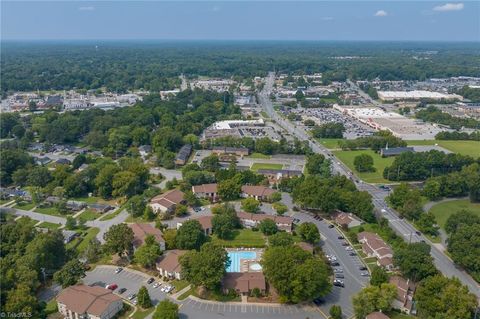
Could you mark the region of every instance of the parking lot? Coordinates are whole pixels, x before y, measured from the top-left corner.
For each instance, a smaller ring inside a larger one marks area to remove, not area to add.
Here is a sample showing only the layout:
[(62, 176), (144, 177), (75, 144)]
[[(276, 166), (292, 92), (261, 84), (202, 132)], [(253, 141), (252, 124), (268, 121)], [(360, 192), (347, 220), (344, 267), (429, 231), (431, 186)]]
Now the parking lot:
[[(260, 318), (296, 318), (300, 319), (309, 318), (326, 318), (316, 307), (291, 305), (246, 304), (234, 303), (225, 303), (187, 299), (180, 302), (180, 308), (181, 318), (199, 318), (203, 319), (224, 318), (227, 314), (229, 318), (247, 318), (251, 319)], [(97, 266), (93, 271), (87, 272), (83, 282), (88, 285), (97, 285), (105, 287), (108, 284), (115, 284), (119, 287), (114, 291), (115, 293), (122, 288), (127, 288), (120, 296), (126, 299), (128, 295), (134, 293), (136, 294), (141, 286), (146, 286), (148, 290), (153, 303), (156, 304), (167, 297), (167, 294), (161, 292), (159, 288), (153, 288), (153, 284), (146, 284), (150, 276), (126, 269), (117, 274), (115, 272), (115, 267), (109, 266)]]
[(365, 266), (358, 255), (352, 256), (348, 255), (350, 253), (342, 243), (346, 240), (337, 238), (342, 235), (337, 228), (328, 228), (331, 224), (323, 220), (319, 220), (304, 212), (297, 212), (291, 215), (301, 221), (298, 223), (309, 222), (314, 223), (318, 228), (322, 236), (322, 249), (326, 255), (334, 256), (339, 265), (332, 268), (336, 269), (341, 269), (344, 278), (338, 278), (344, 282), (344, 287), (333, 286), (332, 292), (325, 297), (321, 299), (321, 304), (319, 305), (323, 312), (327, 313), (332, 305), (336, 304), (341, 306), (343, 314), (347, 317), (353, 316), (353, 308), (351, 298), (355, 294), (368, 284), (370, 277), (361, 275), (363, 271), (359, 268)]
[(353, 139), (359, 137), (372, 135), (375, 131), (375, 130), (366, 125), (363, 124), (350, 117), (344, 115), (337, 110), (330, 108), (315, 108), (309, 109), (300, 108), (296, 109), (291, 109), (287, 112), (292, 112), (302, 116), (302, 120), (311, 119), (318, 125), (329, 123), (342, 123), (345, 128), (344, 137), (348, 139)]

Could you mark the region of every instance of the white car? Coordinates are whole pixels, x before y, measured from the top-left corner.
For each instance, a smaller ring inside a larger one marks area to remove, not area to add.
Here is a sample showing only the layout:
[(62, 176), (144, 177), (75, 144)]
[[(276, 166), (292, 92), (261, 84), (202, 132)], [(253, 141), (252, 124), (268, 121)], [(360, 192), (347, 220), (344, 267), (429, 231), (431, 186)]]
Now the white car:
[(381, 213), (384, 214), (387, 212), (385, 209), (381, 209)]
[(348, 247), (344, 248), (348, 251), (352, 251), (354, 249), (350, 246), (346, 246)]
[(116, 268), (115, 272), (116, 274), (120, 273), (123, 269), (124, 268), (119, 267), (117, 268)]
[(157, 282), (156, 282), (153, 284), (153, 288), (157, 288), (161, 285)]

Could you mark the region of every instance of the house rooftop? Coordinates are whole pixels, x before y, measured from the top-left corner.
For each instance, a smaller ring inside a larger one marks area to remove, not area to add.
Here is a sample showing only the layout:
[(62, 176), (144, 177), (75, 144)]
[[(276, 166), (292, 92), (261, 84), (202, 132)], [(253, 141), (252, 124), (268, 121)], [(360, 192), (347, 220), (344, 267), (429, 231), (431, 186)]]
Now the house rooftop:
[(180, 204), (183, 201), (184, 197), (184, 193), (181, 191), (177, 189), (173, 189), (166, 192), (162, 194), (158, 195), (153, 198), (152, 197), (151, 203), (157, 203), (167, 208)]
[(246, 185), (245, 185), (241, 187), (241, 191), (246, 194), (251, 196), (255, 196), (266, 197), (271, 196), (274, 192), (275, 194), (275, 190), (272, 189), (264, 186)]
[(217, 189), (218, 185), (219, 184), (213, 183), (209, 184), (205, 184), (193, 186), (193, 192), (196, 193), (217, 193)]
[(101, 316), (108, 308), (112, 302), (121, 301), (121, 298), (113, 294), (110, 290), (97, 286), (75, 285), (77, 286), (71, 286), (61, 291), (56, 299), (58, 303), (64, 304), (67, 308), (73, 312), (81, 314), (86, 313), (98, 316)]
[(138, 247), (142, 245), (145, 241), (145, 239), (148, 235), (152, 235), (158, 243), (159, 242), (164, 242), (161, 231), (150, 224), (146, 223), (133, 223), (135, 224), (130, 224), (128, 225), (132, 230), (134, 234), (134, 239), (133, 243), (134, 247)]
[(222, 281), (223, 287), (226, 289), (232, 289), (240, 292), (241, 293), (247, 293), (256, 287), (262, 291), (264, 291), (266, 288), (265, 278), (262, 272), (247, 272), (245, 273), (226, 273)]
[(179, 262), (179, 257), (183, 255), (188, 251), (185, 250), (171, 250), (158, 262), (157, 263), (157, 269), (162, 269), (170, 273), (176, 272), (180, 273), (181, 271), (181, 266)]

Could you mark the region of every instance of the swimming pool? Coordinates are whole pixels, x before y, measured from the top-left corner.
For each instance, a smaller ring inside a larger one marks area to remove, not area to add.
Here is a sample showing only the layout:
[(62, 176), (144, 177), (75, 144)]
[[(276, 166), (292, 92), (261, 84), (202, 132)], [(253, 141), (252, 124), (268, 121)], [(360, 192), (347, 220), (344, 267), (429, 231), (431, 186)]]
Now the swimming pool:
[(228, 256), (231, 262), (229, 266), (226, 269), (227, 272), (241, 272), (241, 260), (244, 259), (256, 259), (257, 255), (256, 252), (252, 251), (230, 251), (229, 253), (228, 251)]

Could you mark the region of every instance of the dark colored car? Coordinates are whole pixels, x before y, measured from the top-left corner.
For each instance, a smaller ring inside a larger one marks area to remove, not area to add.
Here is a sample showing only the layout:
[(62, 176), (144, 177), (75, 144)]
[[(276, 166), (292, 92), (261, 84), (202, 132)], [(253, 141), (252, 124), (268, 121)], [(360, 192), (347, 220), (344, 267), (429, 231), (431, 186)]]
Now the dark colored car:
[(336, 261), (332, 262), (331, 261), (331, 266), (340, 266), (340, 264)]
[(345, 241), (344, 242), (343, 241), (341, 245), (344, 246), (349, 246), (349, 243)]
[(324, 300), (321, 298), (315, 298), (313, 301), (315, 305), (319, 306), (324, 303)]
[(367, 267), (363, 266), (361, 266), (360, 265), (359, 270), (363, 271), (367, 270)]
[(344, 278), (344, 275), (340, 273), (336, 273), (335, 276), (335, 278)]
[(152, 284), (150, 283), (154, 282), (154, 278), (151, 278), (147, 280), (147, 284)]
[(126, 288), (122, 288), (118, 290), (119, 295), (120, 294), (123, 294), (127, 289)]
[(345, 238), (342, 236), (338, 236), (338, 239), (343, 240)]
[(351, 256), (355, 256), (356, 254), (356, 252), (352, 251), (348, 254)]
[(333, 284), (334, 286), (343, 287), (344, 287), (344, 283), (340, 281), (334, 281)]
[(334, 226), (335, 225), (331, 224), (327, 227), (330, 228), (334, 228)]

